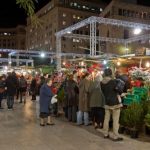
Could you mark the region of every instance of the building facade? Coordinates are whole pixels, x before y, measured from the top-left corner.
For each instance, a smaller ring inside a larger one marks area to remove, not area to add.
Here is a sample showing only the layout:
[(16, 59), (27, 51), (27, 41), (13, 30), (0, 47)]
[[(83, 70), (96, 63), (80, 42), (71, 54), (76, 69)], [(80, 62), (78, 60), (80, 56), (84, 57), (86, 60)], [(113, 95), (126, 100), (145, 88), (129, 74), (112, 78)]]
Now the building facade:
[[(36, 14), (40, 20), (41, 24), (41, 26), (32, 26), (31, 22), (29, 18), (27, 20), (27, 25), (26, 32), (27, 30), (26, 39), (26, 45), (28, 50), (34, 49), (41, 50), (56, 51), (56, 40), (55, 33), (67, 27), (87, 18), (91, 16), (98, 16), (103, 10), (106, 6), (106, 4), (102, 4), (97, 0), (92, 0), (94, 1), (90, 2), (87, 0), (51, 0), (49, 3), (36, 13)], [(88, 42), (83, 40), (77, 39), (76, 38), (70, 39), (63, 37), (61, 42), (62, 47), (62, 52), (71, 52), (84, 53), (86, 49), (82, 49), (82, 47), (89, 47), (89, 40)], [(89, 35), (90, 33), (89, 26), (77, 30), (73, 32), (76, 34), (82, 34)]]
[[(150, 22), (150, 8), (148, 7), (137, 5), (135, 0), (132, 0), (131, 3), (129, 1), (126, 4), (127, 0), (113, 0), (105, 9), (100, 15), (101, 17), (129, 21), (137, 23), (149, 24)], [(111, 43), (101, 42), (102, 48), (101, 46), (102, 51), (107, 52), (119, 54), (128, 54), (135, 53), (141, 49), (146, 48), (150, 48), (150, 41), (148, 40), (142, 40), (135, 42), (128, 45), (117, 44)], [(114, 26), (106, 25), (108, 26), (102, 25), (100, 25), (99, 28), (99, 34), (102, 36), (115, 38), (126, 39), (133, 37), (139, 36), (143, 34), (147, 34), (150, 33), (149, 31), (143, 31), (139, 34), (138, 35), (133, 33), (134, 29), (133, 28), (129, 28)]]
[(0, 28), (0, 48), (3, 49), (19, 49), (23, 50), (26, 49), (25, 44), (26, 46), (25, 42), (26, 36), (25, 26), (19, 25), (15, 28)]

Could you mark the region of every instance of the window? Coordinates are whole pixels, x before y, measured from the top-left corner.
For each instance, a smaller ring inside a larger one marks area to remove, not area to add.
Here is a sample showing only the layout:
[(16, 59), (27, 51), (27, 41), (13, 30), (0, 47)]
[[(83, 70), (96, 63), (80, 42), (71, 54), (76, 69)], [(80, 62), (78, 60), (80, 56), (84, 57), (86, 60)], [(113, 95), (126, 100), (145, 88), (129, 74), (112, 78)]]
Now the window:
[(129, 15), (129, 11), (127, 10), (123, 10), (123, 16), (124, 16), (128, 17)]
[(109, 37), (109, 29), (107, 32), (107, 37)]
[(66, 25), (66, 21), (63, 21), (62, 24), (65, 25)]
[(74, 3), (75, 8), (77, 5), (77, 3)]
[(63, 13), (63, 17), (66, 17), (66, 15), (67, 14)]
[(63, 39), (61, 40), (66, 41), (66, 38), (64, 37), (61, 38)]
[(67, 45), (63, 44), (63, 48), (66, 48), (66, 46)]
[(88, 31), (85, 31), (85, 35), (89, 35)]
[(129, 30), (125, 29), (124, 32), (124, 39), (128, 39), (129, 37)]
[(122, 16), (122, 9), (118, 9), (118, 14)]
[(104, 11), (102, 10), (104, 9), (100, 8), (100, 12)]
[(73, 15), (74, 20), (76, 17), (76, 15)]

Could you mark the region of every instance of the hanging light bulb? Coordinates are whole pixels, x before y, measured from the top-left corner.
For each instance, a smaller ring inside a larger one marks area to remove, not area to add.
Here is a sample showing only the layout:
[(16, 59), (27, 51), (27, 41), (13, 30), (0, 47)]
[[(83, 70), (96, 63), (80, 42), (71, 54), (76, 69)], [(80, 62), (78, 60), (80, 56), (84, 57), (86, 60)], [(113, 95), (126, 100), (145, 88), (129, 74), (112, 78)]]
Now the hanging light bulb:
[(105, 61), (104, 59), (103, 64), (106, 65), (107, 63), (106, 59)]
[(84, 66), (84, 62), (82, 60), (81, 65), (82, 66)]
[(65, 60), (63, 63), (64, 67), (66, 64)]
[(118, 66), (122, 65), (121, 64), (118, 60), (117, 65)]
[(145, 66), (148, 68), (150, 67), (150, 63), (148, 61)]

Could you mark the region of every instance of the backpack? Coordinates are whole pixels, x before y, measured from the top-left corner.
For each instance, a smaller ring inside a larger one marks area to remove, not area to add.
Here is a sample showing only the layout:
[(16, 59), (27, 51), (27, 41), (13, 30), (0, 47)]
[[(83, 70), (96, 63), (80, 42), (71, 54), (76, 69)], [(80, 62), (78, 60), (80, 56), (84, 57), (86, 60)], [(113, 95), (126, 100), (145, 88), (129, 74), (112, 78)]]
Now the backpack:
[(122, 80), (118, 78), (117, 77), (116, 82), (115, 90), (120, 94), (124, 92), (125, 84), (126, 83)]
[(21, 78), (20, 81), (20, 87), (26, 87), (27, 85), (27, 83), (25, 79), (23, 78)]

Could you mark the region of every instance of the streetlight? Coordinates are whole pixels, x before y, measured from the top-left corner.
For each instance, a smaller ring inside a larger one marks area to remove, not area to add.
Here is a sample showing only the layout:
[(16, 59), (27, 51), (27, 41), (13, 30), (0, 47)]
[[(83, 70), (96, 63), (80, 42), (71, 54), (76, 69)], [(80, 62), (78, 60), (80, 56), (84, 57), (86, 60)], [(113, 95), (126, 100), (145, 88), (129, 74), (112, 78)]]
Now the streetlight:
[(43, 59), (45, 57), (45, 53), (41, 53), (40, 55)]
[(133, 32), (136, 36), (137, 35), (141, 33), (142, 31), (142, 29), (140, 28), (135, 28)]

